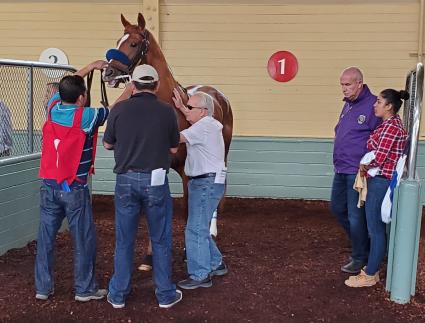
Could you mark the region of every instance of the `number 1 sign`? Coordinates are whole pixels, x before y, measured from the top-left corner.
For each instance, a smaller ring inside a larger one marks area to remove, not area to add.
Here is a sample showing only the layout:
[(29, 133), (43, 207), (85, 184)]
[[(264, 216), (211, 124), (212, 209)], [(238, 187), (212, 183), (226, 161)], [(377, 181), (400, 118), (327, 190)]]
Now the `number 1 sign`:
[(294, 78), (298, 71), (298, 63), (296, 58), (291, 52), (285, 51), (278, 51), (273, 54), (269, 59), (267, 68), (269, 73), (270, 77), (279, 82), (288, 82)]

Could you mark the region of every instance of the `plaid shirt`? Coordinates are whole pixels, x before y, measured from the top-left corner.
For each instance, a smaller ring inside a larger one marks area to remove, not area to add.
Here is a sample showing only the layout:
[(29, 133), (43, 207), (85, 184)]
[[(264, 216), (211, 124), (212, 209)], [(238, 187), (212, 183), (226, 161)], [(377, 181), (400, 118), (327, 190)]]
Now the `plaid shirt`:
[(391, 179), (398, 160), (403, 153), (407, 139), (407, 134), (404, 129), (399, 115), (396, 115), (382, 122), (370, 136), (367, 143), (368, 151), (375, 150), (375, 159), (371, 162), (370, 167), (379, 167), (380, 169), (379, 173), (377, 174), (385, 177)]

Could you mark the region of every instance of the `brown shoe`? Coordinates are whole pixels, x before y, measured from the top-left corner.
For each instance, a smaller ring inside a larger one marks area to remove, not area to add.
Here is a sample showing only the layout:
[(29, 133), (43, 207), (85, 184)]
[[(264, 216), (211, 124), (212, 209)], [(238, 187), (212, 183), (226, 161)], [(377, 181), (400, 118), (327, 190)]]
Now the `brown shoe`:
[(345, 281), (345, 285), (356, 288), (359, 287), (367, 287), (374, 286), (377, 282), (377, 277), (379, 282), (379, 276), (375, 275), (367, 275), (364, 270), (361, 270), (360, 274), (359, 274), (355, 276), (351, 276)]
[[(375, 273), (374, 277), (376, 282), (378, 283), (380, 281), (379, 272), (379, 271)], [(365, 267), (364, 265), (363, 270), (366, 274), (366, 266)]]

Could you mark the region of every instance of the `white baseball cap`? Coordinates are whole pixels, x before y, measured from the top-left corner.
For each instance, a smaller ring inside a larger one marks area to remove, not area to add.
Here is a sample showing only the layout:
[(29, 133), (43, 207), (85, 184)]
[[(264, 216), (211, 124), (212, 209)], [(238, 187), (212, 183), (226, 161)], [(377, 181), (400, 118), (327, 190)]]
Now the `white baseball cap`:
[(132, 77), (132, 81), (145, 84), (156, 82), (160, 79), (157, 72), (154, 67), (150, 66), (152, 65), (143, 64), (136, 67), (133, 72)]

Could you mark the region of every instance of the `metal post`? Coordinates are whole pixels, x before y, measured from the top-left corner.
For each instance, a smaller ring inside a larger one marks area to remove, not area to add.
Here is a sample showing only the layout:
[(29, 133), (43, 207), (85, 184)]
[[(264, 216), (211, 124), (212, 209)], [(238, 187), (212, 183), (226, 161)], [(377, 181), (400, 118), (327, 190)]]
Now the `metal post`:
[(33, 120), (34, 122), (33, 113), (33, 68), (34, 67), (30, 66), (27, 71), (28, 71), (27, 80), (27, 107), (28, 111), (27, 116), (27, 127), (28, 131), (27, 138), (28, 144), (27, 148), (29, 154), (34, 152), (34, 138), (33, 125), (34, 127)]
[(392, 274), (390, 287), (391, 293), (390, 299), (395, 302), (401, 304), (409, 303), (411, 295), (414, 295), (414, 290), (416, 274), (417, 260), (417, 255), (415, 255), (419, 241), (418, 231), (417, 229), (419, 216), (418, 211), (420, 203), (420, 184), (418, 180), (404, 180), (400, 183), (397, 220), (395, 227), (394, 234), (394, 240), (393, 259), (390, 270)]
[(406, 90), (409, 91), (410, 99), (405, 103), (404, 116), (404, 124), (409, 133), (410, 141), (409, 153), (407, 161), (407, 178), (403, 178), (393, 201), (393, 220), (391, 224), (391, 230), (388, 255), (387, 276), (386, 289), (391, 292), (390, 300), (400, 304), (408, 303), (415, 292), (421, 220), (422, 213), (421, 200), (421, 185), (416, 173), (417, 150), (418, 146), (421, 111), (422, 107), (423, 90), (424, 68), (422, 63), (417, 63), (416, 68), (409, 72), (406, 82)]
[(410, 125), (411, 129), (409, 129), (410, 141), (410, 152), (408, 158), (408, 178), (413, 181), (416, 177), (416, 171), (417, 149), (419, 138), (420, 119), (421, 115), (423, 94), (423, 89), (424, 69), (422, 63), (418, 63), (416, 69), (415, 78), (417, 81), (412, 83), (413, 89), (412, 87), (411, 92), (415, 95), (408, 101), (412, 101), (413, 105), (412, 124)]

